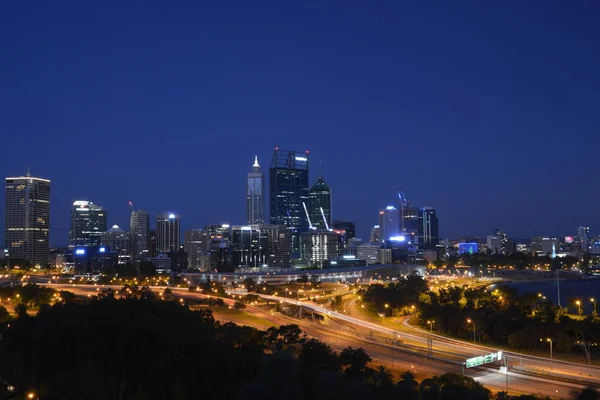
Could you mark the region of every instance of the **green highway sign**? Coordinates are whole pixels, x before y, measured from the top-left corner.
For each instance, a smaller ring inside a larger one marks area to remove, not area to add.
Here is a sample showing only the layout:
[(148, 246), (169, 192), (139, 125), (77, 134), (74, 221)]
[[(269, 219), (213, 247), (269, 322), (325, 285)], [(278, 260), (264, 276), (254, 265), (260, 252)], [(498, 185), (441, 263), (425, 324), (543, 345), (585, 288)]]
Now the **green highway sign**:
[(467, 359), (466, 360), (465, 365), (467, 368), (474, 367), (498, 361), (502, 359), (502, 351), (492, 353)]

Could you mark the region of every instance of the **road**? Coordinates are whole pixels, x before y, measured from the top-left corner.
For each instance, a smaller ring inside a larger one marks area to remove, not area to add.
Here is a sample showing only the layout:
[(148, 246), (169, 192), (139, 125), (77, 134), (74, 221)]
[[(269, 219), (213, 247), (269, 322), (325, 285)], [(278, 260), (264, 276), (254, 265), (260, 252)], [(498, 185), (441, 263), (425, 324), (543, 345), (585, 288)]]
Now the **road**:
[[(306, 310), (313, 310), (327, 317), (324, 323), (312, 322), (305, 319), (292, 318), (281, 315), (272, 315), (259, 307), (247, 306), (246, 310), (277, 325), (293, 323), (298, 325), (308, 335), (328, 343), (332, 348), (338, 351), (348, 346), (364, 348), (377, 365), (383, 365), (397, 372), (412, 370), (418, 374), (433, 375), (449, 372), (462, 373), (461, 363), (466, 358), (497, 351), (493, 349), (446, 338), (417, 329), (412, 333), (396, 330), (333, 311), (315, 303), (266, 295), (260, 295), (265, 299), (302, 306)], [(557, 398), (567, 396), (573, 389), (580, 389), (589, 385), (600, 387), (600, 376), (599, 369), (576, 364), (554, 361), (553, 371), (528, 371), (526, 366), (530, 363), (546, 364), (549, 360), (510, 352), (509, 357), (508, 386), (511, 393), (537, 393)], [(499, 372), (500, 363), (480, 367), (464, 369), (465, 375), (475, 378), (487, 387), (497, 391), (506, 389), (506, 374)], [(67, 290), (79, 295), (87, 296), (96, 294), (104, 288), (120, 289), (119, 286), (98, 285), (44, 284), (59, 290)], [(184, 299), (205, 299), (207, 295), (182, 289), (171, 288), (175, 296)], [(427, 338), (433, 338), (432, 355), (427, 354)], [(227, 304), (231, 305), (235, 302), (230, 299), (223, 299)], [(589, 376), (580, 376), (578, 371), (586, 371)], [(154, 287), (151, 289), (163, 291), (164, 287)], [(523, 361), (523, 371), (519, 370), (521, 358)], [(264, 329), (264, 325), (256, 328)]]

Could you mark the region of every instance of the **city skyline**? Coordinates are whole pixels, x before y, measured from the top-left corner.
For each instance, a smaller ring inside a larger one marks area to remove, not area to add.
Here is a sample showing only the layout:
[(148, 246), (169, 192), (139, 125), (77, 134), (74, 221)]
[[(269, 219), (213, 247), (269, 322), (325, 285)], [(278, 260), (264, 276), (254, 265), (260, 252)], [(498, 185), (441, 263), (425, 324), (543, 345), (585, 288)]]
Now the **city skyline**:
[[(472, 3), (431, 9), (419, 4), (339, 7), (308, 2), (304, 4), (251, 5), (240, 3), (235, 7), (214, 4), (164, 13), (162, 9), (146, 4), (144, 16), (131, 21), (91, 3), (72, 10), (63, 5), (31, 8), (17, 3), (4, 12), (0, 32), (12, 42), (5, 54), (10, 62), (0, 66), (6, 83), (0, 96), (3, 106), (0, 126), (10, 137), (11, 148), (28, 148), (27, 162), (18, 151), (8, 151), (2, 165), (3, 176), (21, 175), (29, 163), (35, 173), (53, 180), (51, 245), (63, 245), (68, 231), (70, 202), (79, 199), (93, 200), (109, 210), (109, 225), (128, 226), (128, 200), (152, 214), (171, 208), (184, 217), (182, 230), (220, 222), (241, 223), (245, 221), (242, 191), (249, 158), (257, 154), (265, 167), (273, 146), (310, 151), (313, 162), (323, 161), (323, 174), (335, 192), (333, 217), (355, 221), (359, 237), (365, 238), (374, 222), (373, 214), (394, 201), (394, 187), (401, 185), (415, 204), (434, 206), (441, 221), (440, 237), (483, 236), (499, 227), (514, 237), (569, 234), (580, 224), (598, 232), (600, 217), (594, 211), (599, 193), (589, 183), (586, 171), (595, 170), (599, 120), (596, 114), (600, 57), (591, 38), (599, 36), (593, 5), (547, 4), (542, 14), (536, 6), (527, 4), (495, 9)], [(78, 23), (86, 15), (94, 15), (96, 25)]]
[[(97, 203), (86, 200), (76, 200), (72, 203), (69, 218), (69, 226), (61, 226), (55, 230), (51, 224), (49, 235), (50, 238), (49, 247), (66, 247), (70, 242), (70, 237), (73, 225), (72, 212), (76, 208), (76, 204), (83, 203), (88, 203), (94, 207), (98, 207)], [(187, 221), (178, 228), (183, 232), (192, 229), (200, 229), (207, 225), (224, 223), (234, 225), (243, 225), (243, 219), (248, 217), (248, 196), (246, 196), (246, 204), (240, 206), (240, 210), (235, 210), (231, 215), (238, 214), (245, 211), (245, 217), (242, 217), (242, 221), (237, 221), (232, 218), (225, 217), (220, 221), (216, 221), (212, 220), (195, 222), (191, 221)], [(131, 226), (132, 213), (143, 213), (148, 214), (148, 212), (141, 210), (137, 210), (131, 211), (132, 202), (128, 200), (129, 209), (125, 208), (125, 213), (114, 213), (121, 214), (119, 218), (125, 217), (124, 221), (117, 221), (112, 216), (112, 212), (103, 206), (99, 208), (110, 216), (108, 217), (104, 216), (106, 227), (117, 225), (129, 231)], [(508, 232), (513, 239), (528, 240), (534, 237), (541, 236), (563, 238), (566, 236), (577, 236), (578, 230), (584, 225), (590, 224), (578, 224), (571, 227), (569, 231), (556, 233), (540, 232), (528, 235), (517, 235), (508, 230)], [(372, 223), (366, 226), (359, 226), (357, 230), (357, 237), (367, 241), (369, 240), (370, 233), (373, 226), (381, 224), (381, 216), (372, 218)], [(467, 237), (476, 236), (484, 240), (496, 227), (490, 228), (479, 234), (468, 232), (453, 236), (447, 236), (440, 233), (438, 240), (448, 239), (456, 240), (462, 237)], [(396, 207), (399, 215), (401, 212), (401, 201), (390, 196), (393, 199), (385, 204), (389, 205), (380, 209), (379, 213), (390, 207)], [(265, 223), (269, 222), (270, 214), (266, 202), (269, 201), (269, 196), (265, 196), (265, 212), (264, 213)], [(55, 238), (54, 230), (60, 231), (60, 228), (66, 229), (66, 238)], [(268, 178), (266, 179), (263, 172), (260, 172), (264, 187), (262, 189), (268, 193)], [(596, 236), (600, 235), (600, 228), (594, 231), (594, 226), (590, 227), (585, 227), (592, 236)], [(318, 182), (323, 179), (320, 174), (315, 178), (309, 174), (309, 182)], [(410, 210), (415, 209), (416, 212), (419, 208), (409, 207), (404, 210), (406, 216), (410, 217)], [(344, 219), (333, 213), (329, 215), (329, 219)], [(148, 230), (157, 228), (156, 224), (150, 223)], [(445, 218), (442, 216), (442, 233), (445, 228)], [(246, 172), (247, 180), (250, 180), (251, 172)], [(401, 218), (398, 216), (399, 226), (401, 229)], [(345, 219), (354, 221), (357, 219), (350, 217)], [(58, 217), (52, 212), (53, 219)], [(258, 156), (255, 156), (255, 166)], [(313, 183), (308, 186), (313, 188)], [(245, 225), (251, 225), (246, 221)], [(3, 214), (4, 218), (6, 218), (5, 212)], [(431, 208), (429, 205), (424, 208)], [(170, 202), (177, 203), (176, 200)], [(309, 207), (309, 201), (306, 206)], [(256, 171), (256, 167), (252, 168)], [(6, 196), (6, 192), (2, 193)], [(437, 211), (438, 207), (434, 207)]]

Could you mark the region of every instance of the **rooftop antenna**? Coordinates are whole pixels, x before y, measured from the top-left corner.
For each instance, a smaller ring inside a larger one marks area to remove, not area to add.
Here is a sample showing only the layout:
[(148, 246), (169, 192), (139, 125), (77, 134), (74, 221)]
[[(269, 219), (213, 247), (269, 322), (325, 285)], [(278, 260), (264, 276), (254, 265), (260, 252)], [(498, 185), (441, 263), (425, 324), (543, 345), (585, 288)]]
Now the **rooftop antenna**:
[(28, 166), (27, 173), (27, 175), (25, 176), (30, 177), (31, 176), (30, 171), (30, 166)]
[(133, 211), (135, 211), (132, 201), (129, 201), (128, 203), (132, 210)]
[(321, 177), (323, 176), (322, 171), (322, 161), (319, 161), (319, 176)]

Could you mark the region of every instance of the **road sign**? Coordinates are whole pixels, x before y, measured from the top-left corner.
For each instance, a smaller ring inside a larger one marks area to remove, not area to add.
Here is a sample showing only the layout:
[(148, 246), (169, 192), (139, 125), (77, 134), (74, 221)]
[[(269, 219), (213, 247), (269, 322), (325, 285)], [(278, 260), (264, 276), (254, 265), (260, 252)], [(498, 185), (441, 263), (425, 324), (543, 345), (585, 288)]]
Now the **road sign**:
[(488, 354), (481, 356), (470, 358), (466, 360), (465, 364), (467, 368), (474, 367), (486, 364), (495, 362), (496, 361), (500, 361), (502, 358), (502, 350), (497, 352)]

